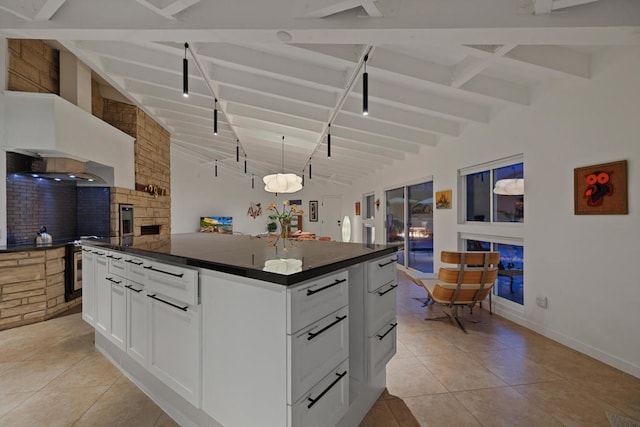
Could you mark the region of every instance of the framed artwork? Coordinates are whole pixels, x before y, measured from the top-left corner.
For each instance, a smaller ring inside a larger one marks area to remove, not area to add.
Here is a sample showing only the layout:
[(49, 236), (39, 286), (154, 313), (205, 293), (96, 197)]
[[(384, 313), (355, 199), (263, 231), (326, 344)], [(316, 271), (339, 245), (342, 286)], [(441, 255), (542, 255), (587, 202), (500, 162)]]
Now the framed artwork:
[(293, 200), (288, 200), (288, 205), (290, 206), (295, 204), (297, 206), (301, 206), (302, 202), (300, 199), (294, 199), (296, 200), (291, 199)]
[(355, 202), (355, 215), (358, 216), (361, 214), (361, 203), (359, 202)]
[(312, 222), (317, 222), (318, 220), (318, 201), (310, 201), (309, 204), (309, 221)]
[(451, 209), (452, 195), (452, 190), (445, 190), (441, 191), (436, 191), (436, 209)]
[(591, 214), (628, 214), (627, 161), (623, 160), (615, 162), (582, 167), (574, 169), (574, 214), (578, 215)]

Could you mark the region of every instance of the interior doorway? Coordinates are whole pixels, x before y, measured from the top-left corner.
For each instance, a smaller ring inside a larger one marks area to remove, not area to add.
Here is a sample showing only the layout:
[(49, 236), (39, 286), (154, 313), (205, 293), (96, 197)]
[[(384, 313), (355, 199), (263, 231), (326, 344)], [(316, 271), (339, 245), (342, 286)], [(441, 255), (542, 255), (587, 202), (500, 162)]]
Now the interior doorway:
[(338, 241), (342, 241), (341, 232), (342, 219), (341, 202), (341, 196), (324, 196), (319, 209), (318, 216), (321, 223), (321, 232), (322, 236), (329, 236), (333, 240)]

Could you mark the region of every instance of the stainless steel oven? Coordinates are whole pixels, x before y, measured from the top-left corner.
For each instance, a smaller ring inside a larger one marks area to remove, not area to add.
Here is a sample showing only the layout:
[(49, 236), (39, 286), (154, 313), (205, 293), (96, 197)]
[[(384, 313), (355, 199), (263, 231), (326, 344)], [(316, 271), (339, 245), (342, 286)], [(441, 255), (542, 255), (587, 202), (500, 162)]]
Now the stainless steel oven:
[(73, 243), (70, 243), (65, 246), (65, 301), (70, 301), (82, 295), (82, 255), (81, 246)]

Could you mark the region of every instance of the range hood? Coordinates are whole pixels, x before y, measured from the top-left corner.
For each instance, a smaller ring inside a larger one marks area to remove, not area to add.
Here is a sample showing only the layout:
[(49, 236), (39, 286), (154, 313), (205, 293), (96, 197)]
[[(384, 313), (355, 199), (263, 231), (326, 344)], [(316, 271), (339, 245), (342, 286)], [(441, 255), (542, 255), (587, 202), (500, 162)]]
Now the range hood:
[[(105, 184), (110, 177), (108, 168), (100, 168), (93, 162), (86, 162), (68, 157), (60, 157), (60, 154), (54, 157), (45, 156), (38, 153), (23, 152), (15, 152), (12, 158), (12, 167), (7, 167), (7, 172), (30, 177), (37, 178), (51, 179), (57, 181), (77, 182), (79, 184), (90, 185)], [(106, 172), (106, 176), (102, 176)]]
[[(85, 167), (85, 163), (71, 158), (59, 157), (46, 157), (33, 162), (31, 172), (32, 176), (49, 178), (58, 181), (85, 181), (95, 183), (104, 183), (105, 181), (100, 177), (87, 171)], [(43, 167), (37, 167), (40, 162)]]

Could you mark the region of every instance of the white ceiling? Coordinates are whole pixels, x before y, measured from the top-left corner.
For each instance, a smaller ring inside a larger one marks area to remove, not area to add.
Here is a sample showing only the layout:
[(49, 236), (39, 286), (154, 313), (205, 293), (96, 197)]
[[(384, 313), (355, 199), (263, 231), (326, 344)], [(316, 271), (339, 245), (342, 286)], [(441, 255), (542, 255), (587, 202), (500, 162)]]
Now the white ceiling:
[[(246, 153), (249, 174), (261, 175), (281, 171), (281, 141), (285, 135), (285, 172), (301, 173), (312, 162), (314, 179), (347, 184), (379, 168), (418, 153), (421, 148), (447, 142), (463, 133), (468, 123), (488, 124), (506, 108), (529, 106), (534, 92), (548, 86), (550, 81), (562, 78), (590, 79), (592, 57), (615, 46), (640, 46), (640, 2), (631, 0), (377, 0), (0, 0), (0, 32), (9, 37), (55, 40), (88, 64), (96, 73), (171, 131), (173, 148), (201, 163), (218, 162), (220, 168), (241, 177)], [(362, 116), (362, 62), (368, 52), (369, 116)], [(189, 43), (189, 98), (182, 97), (182, 61), (185, 41)], [(218, 135), (213, 135), (214, 96), (219, 100)], [(331, 123), (332, 157), (327, 159), (326, 133)], [(236, 163), (236, 145), (239, 140), (241, 161)]]

